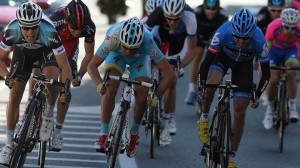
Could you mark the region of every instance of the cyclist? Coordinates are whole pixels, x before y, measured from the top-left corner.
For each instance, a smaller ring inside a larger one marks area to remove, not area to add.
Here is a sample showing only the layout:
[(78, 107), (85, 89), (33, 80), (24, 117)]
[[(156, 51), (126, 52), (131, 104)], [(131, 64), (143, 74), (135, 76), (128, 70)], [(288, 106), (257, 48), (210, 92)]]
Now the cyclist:
[(141, 23), (145, 23), (147, 20), (149, 15), (154, 11), (156, 7), (161, 6), (163, 5), (164, 1), (165, 0), (147, 0), (145, 3), (144, 8), (146, 12), (145, 16), (144, 14), (143, 16), (141, 20), (140, 19)]
[[(255, 101), (251, 101), (251, 105), (254, 109), (258, 104), (258, 99), (267, 86), (270, 76), (268, 52), (267, 44), (261, 31), (256, 25), (256, 19), (248, 9), (243, 8), (233, 15), (231, 21), (226, 22), (216, 31), (208, 49), (206, 56), (200, 67), (199, 76), (202, 85), (209, 84), (219, 84), (230, 67), (232, 74), (231, 79), (233, 84), (239, 87), (232, 92), (234, 97), (233, 102), (234, 107), (233, 110), (234, 115), (231, 142), (231, 150), (228, 167), (235, 168), (236, 166), (234, 161), (244, 129), (246, 110), (252, 96), (253, 72), (253, 68), (252, 63), (253, 59), (257, 54), (259, 59), (262, 70), (262, 77), (260, 80), (256, 93)], [(206, 88), (205, 96), (199, 93), (197, 99), (200, 100), (202, 95), (202, 114), (198, 123), (199, 125), (199, 137), (202, 143), (207, 144), (209, 140), (209, 132), (208, 128), (209, 112), (214, 95), (215, 89), (211, 88)]]
[[(80, 86), (81, 80), (87, 71), (88, 64), (92, 58), (94, 53), (95, 37), (96, 28), (94, 22), (92, 21), (88, 7), (80, 0), (76, 1), (72, 0), (67, 6), (59, 8), (51, 14), (49, 18), (51, 19), (61, 39), (62, 43), (66, 50), (66, 52), (71, 69), (73, 78), (72, 83), (73, 86), (76, 87)], [(52, 133), (51, 147), (50, 145), (51, 150), (56, 151), (60, 151), (63, 147), (63, 141), (62, 130), (65, 117), (69, 107), (69, 103), (62, 104), (58, 102), (57, 105), (57, 119), (53, 135)], [(79, 71), (77, 73), (77, 64), (79, 52), (79, 38), (81, 38), (84, 37), (84, 41), (85, 55), (81, 63)], [(48, 134), (52, 131), (51, 130), (45, 132)], [(50, 129), (52, 127), (46, 127)], [(53, 114), (50, 115), (53, 116)]]
[[(16, 73), (16, 79), (9, 79), (9, 73), (6, 68), (3, 70), (3, 64), (0, 64), (1, 70), (0, 72), (1, 76), (6, 77), (5, 83), (10, 86), (14, 85), (10, 91), (10, 97), (8, 102), (6, 114), (7, 114), (7, 137), (6, 144), (2, 149), (0, 155), (0, 164), (8, 164), (11, 155), (13, 151), (14, 145), (13, 138), (14, 132), (19, 115), (19, 107), (26, 84), (30, 76), (34, 62), (39, 60), (42, 66), (42, 72), (47, 76), (53, 79), (57, 79), (60, 74), (60, 68), (61, 70), (62, 82), (65, 82), (67, 78), (71, 79), (71, 73), (64, 47), (62, 44), (58, 34), (51, 22), (42, 12), (42, 9), (36, 4), (27, 2), (20, 5), (16, 12), (16, 19), (12, 20), (6, 29), (4, 37), (0, 45), (0, 57), (5, 58), (13, 45), (15, 45), (12, 60), (11, 67), (19, 61), (19, 66)], [(46, 116), (51, 112), (51, 108), (55, 103), (57, 96), (55, 93), (56, 87), (50, 85), (48, 87), (49, 93), (47, 98), (48, 104), (44, 114), (43, 115), (43, 123), (52, 119)], [(40, 133), (40, 138), (42, 141), (46, 141), (48, 137), (43, 137)], [(41, 131), (43, 130), (45, 125), (42, 125)]]
[[(96, 151), (101, 152), (105, 152), (105, 144), (107, 140), (107, 135), (109, 131), (109, 122), (115, 106), (115, 99), (120, 82), (112, 80), (108, 80), (109, 87), (105, 90), (103, 89), (102, 80), (97, 69), (105, 60), (105, 70), (110, 69), (112, 75), (122, 76), (127, 64), (129, 66), (130, 78), (141, 81), (150, 82), (150, 76), (149, 61), (150, 57), (155, 61), (158, 67), (162, 72), (164, 76), (155, 94), (160, 97), (170, 84), (174, 77), (174, 73), (168, 63), (159, 49), (156, 45), (150, 32), (144, 28), (144, 27), (136, 16), (125, 21), (119, 22), (108, 29), (105, 39), (100, 46), (88, 66), (88, 72), (94, 82), (97, 86), (97, 91), (102, 94), (106, 92), (101, 101), (101, 128), (100, 135), (95, 144)], [(127, 157), (134, 157), (137, 151), (139, 135), (138, 135), (140, 124), (147, 107), (147, 94), (149, 89), (143, 86), (135, 86), (136, 95), (135, 97), (134, 116), (134, 120), (130, 132), (130, 140), (127, 152)]]
[(285, 0), (268, 0), (268, 5), (264, 7), (261, 8), (258, 13), (257, 18), (257, 25), (262, 31), (264, 35), (265, 35), (267, 27), (273, 20), (279, 18), (280, 16), (280, 14), (285, 5)]
[(197, 74), (199, 70), (200, 63), (202, 59), (202, 56), (206, 47), (209, 43), (210, 39), (214, 32), (220, 26), (226, 21), (228, 20), (228, 16), (223, 8), (220, 7), (220, 1), (218, 0), (204, 0), (203, 4), (197, 7), (195, 10), (196, 17), (197, 21), (197, 42), (196, 55), (192, 62), (190, 66), (189, 77), (189, 87), (187, 96), (184, 101), (186, 104), (190, 105), (194, 105), (194, 103), (196, 99), (196, 94), (195, 90), (196, 86)]
[[(299, 66), (298, 49), (298, 44), (300, 41), (300, 34), (299, 36), (300, 28), (300, 17), (299, 13), (296, 9), (290, 8), (286, 8), (281, 12), (281, 17), (275, 20), (269, 24), (266, 34), (265, 38), (267, 42), (270, 52), (269, 56), (270, 58), (270, 66), (280, 66), (295, 67)], [(265, 129), (271, 129), (273, 125), (273, 117), (275, 110), (274, 106), (274, 102), (276, 94), (277, 83), (279, 79), (279, 72), (275, 70), (271, 70), (271, 76), (270, 83), (267, 89), (268, 101), (267, 109), (265, 115), (263, 122)], [(288, 103), (290, 118), (291, 122), (297, 122), (299, 118), (297, 110), (297, 99), (296, 101), (297, 93), (297, 83), (295, 75), (295, 71), (287, 71), (288, 77), (287, 86), (287, 91), (289, 99)]]
[[(149, 16), (147, 21), (145, 25), (152, 33), (156, 39), (160, 44), (167, 42), (169, 43), (168, 51), (166, 55), (172, 65), (174, 69), (176, 69), (176, 61), (173, 61), (183, 48), (186, 38), (187, 40), (187, 51), (184, 56), (180, 56), (183, 58), (181, 62), (181, 69), (187, 66), (191, 62), (194, 57), (196, 48), (197, 40), (196, 34), (197, 28), (197, 23), (195, 15), (193, 9), (186, 4), (185, 0), (165, 0), (163, 7), (157, 7)], [(160, 145), (167, 145), (171, 143), (171, 139), (170, 134), (173, 135), (176, 133), (175, 112), (176, 90), (176, 79), (172, 83), (166, 92), (164, 96), (164, 107), (165, 113), (161, 122), (162, 129), (160, 135)], [(180, 75), (179, 70), (175, 70), (177, 75), (177, 79)], [(181, 72), (182, 75), (182, 69)]]

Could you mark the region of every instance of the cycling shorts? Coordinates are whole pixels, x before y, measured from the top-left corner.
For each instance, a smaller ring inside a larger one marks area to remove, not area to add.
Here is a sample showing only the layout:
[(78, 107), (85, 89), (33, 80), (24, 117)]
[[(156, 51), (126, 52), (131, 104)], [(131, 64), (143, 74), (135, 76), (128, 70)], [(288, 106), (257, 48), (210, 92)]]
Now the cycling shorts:
[(296, 64), (294, 65), (299, 65), (298, 50), (297, 46), (294, 46), (289, 48), (283, 49), (273, 46), (272, 46), (270, 50), (269, 55), (270, 64), (271, 66), (275, 66), (286, 65), (286, 63), (290, 62), (294, 62)]
[(19, 62), (19, 66), (15, 74), (15, 77), (17, 77), (19, 81), (26, 85), (32, 71), (33, 66), (34, 62), (39, 61), (40, 65), (42, 69), (47, 66), (54, 66), (58, 67), (55, 56), (51, 49), (48, 47), (44, 47), (37, 49), (28, 49), (24, 47), (20, 47), (16, 46), (14, 48), (11, 65), (11, 70), (15, 63)]
[(120, 55), (115, 52), (111, 51), (105, 60), (105, 67), (103, 68), (108, 69), (113, 68), (117, 70), (122, 74), (124, 73), (127, 64), (128, 65), (129, 65), (130, 78), (132, 79), (136, 79), (138, 77), (150, 77), (151, 72), (150, 71), (150, 59), (149, 55), (140, 55), (136, 57), (135, 56), (131, 57), (127, 57)]

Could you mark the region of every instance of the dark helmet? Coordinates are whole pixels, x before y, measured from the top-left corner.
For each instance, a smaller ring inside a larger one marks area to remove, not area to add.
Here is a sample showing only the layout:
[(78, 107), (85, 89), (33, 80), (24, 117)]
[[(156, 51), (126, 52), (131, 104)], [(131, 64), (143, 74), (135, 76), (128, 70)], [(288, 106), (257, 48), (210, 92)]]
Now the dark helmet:
[(220, 3), (220, 1), (218, 0), (204, 0), (204, 4), (211, 8), (218, 7), (219, 7)]
[(268, 6), (282, 6), (282, 8), (285, 4), (285, 0), (268, 0)]
[(72, 0), (66, 7), (65, 9), (65, 13), (66, 21), (71, 25), (77, 28), (77, 29), (81, 29), (84, 28), (87, 22), (87, 21), (91, 19), (90, 13), (88, 7), (80, 0)]

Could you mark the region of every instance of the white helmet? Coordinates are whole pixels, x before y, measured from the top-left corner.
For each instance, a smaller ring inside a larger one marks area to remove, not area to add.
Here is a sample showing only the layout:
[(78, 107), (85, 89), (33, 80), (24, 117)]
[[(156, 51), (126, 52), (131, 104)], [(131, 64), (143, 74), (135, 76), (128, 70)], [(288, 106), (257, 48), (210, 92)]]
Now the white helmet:
[(146, 12), (148, 13), (146, 14), (148, 14), (152, 13), (155, 9), (157, 7), (163, 4), (164, 0), (147, 0), (144, 7)]
[(281, 16), (280, 16), (283, 22), (283, 23), (290, 24), (298, 24), (300, 20), (300, 18), (298, 10), (291, 8), (285, 8), (287, 9), (283, 9), (281, 13)]
[(42, 16), (42, 10), (40, 6), (34, 3), (27, 2), (20, 5), (16, 12), (16, 16), (20, 24), (33, 25), (38, 25), (40, 23)]
[(183, 13), (184, 9), (185, 11), (186, 4), (185, 0), (165, 0), (163, 7), (164, 14), (166, 17), (175, 18), (182, 17)]
[(143, 40), (144, 34), (144, 28), (143, 23), (142, 25), (137, 17), (133, 17), (125, 21), (122, 26), (120, 32), (120, 40), (122, 44), (123, 45), (128, 48), (130, 49), (134, 49), (139, 47)]

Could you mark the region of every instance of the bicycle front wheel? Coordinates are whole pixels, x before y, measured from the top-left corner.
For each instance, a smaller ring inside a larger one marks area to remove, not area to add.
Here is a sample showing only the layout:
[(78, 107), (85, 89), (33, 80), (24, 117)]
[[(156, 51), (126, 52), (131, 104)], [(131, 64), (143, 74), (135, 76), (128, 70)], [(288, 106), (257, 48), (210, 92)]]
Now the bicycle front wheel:
[(284, 130), (285, 124), (284, 120), (280, 120), (279, 123), (278, 133), (279, 139), (279, 150), (281, 154), (283, 151), (284, 136)]
[[(25, 112), (26, 116), (24, 117), (26, 117), (20, 131), (18, 135), (16, 135), (17, 146), (15, 148), (10, 161), (10, 168), (22, 168), (25, 162), (25, 160), (29, 151), (28, 143), (27, 140), (30, 141), (31, 141), (30, 137), (33, 136), (33, 131), (35, 128), (35, 126), (31, 124), (35, 124), (32, 120), (36, 119), (33, 116), (34, 113), (37, 109), (37, 101), (33, 100), (32, 100)], [(29, 129), (29, 127), (34, 127), (31, 129)]]
[(117, 115), (120, 115), (116, 117), (120, 117), (119, 119), (119, 123), (115, 123), (117, 124), (117, 129), (116, 127), (115, 133), (113, 137), (110, 152), (111, 152), (109, 158), (110, 156), (109, 164), (109, 168), (114, 168), (116, 163), (117, 156), (119, 155), (120, 149), (120, 144), (123, 133), (125, 121), (127, 113), (129, 107), (129, 103), (127, 102), (122, 102), (120, 108), (120, 110)]
[(46, 154), (47, 142), (48, 141), (40, 141), (39, 144), (38, 159), (38, 165), (41, 167), (39, 168), (44, 168)]

